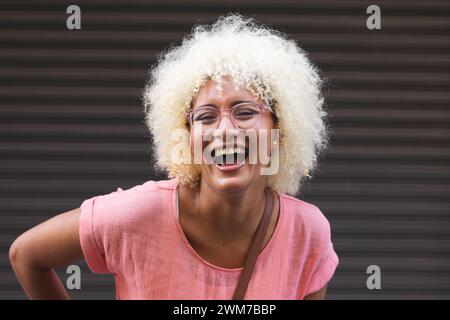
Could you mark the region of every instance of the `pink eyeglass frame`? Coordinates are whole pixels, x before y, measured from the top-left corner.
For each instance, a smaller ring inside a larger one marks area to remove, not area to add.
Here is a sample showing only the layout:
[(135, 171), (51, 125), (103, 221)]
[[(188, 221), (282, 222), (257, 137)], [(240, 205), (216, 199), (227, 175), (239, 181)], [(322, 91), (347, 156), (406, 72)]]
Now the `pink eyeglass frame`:
[[(264, 110), (266, 110), (274, 114), (273, 110), (268, 106), (265, 104), (260, 104), (253, 102), (242, 102), (236, 104), (231, 107), (229, 111), (224, 112), (219, 110), (219, 109), (212, 106), (209, 106), (216, 109), (217, 109), (220, 115), (218, 122), (219, 125), (225, 115), (227, 115), (235, 127), (237, 127), (232, 119), (231, 114), (232, 110), (238, 106), (244, 104), (251, 104), (259, 108), (261, 112)], [(194, 111), (195, 110), (190, 110), (185, 112), (185, 117), (190, 126), (192, 126), (191, 116)]]

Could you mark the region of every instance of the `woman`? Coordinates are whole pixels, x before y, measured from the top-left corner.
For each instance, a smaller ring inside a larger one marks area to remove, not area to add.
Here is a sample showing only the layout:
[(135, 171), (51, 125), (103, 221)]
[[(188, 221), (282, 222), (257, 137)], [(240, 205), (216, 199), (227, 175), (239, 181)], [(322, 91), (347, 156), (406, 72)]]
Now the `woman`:
[(328, 140), (328, 134), (317, 72), (296, 43), (278, 32), (235, 14), (229, 14), (210, 26), (197, 26), (181, 46), (172, 48), (162, 56), (153, 70), (144, 94), (146, 122), (153, 136), (157, 169), (168, 173), (169, 180), (149, 181), (126, 190), (118, 188), (115, 192), (86, 199), (79, 208), (59, 215), (29, 230), (16, 239), (10, 250), (10, 260), (19, 281), (30, 298), (69, 298), (53, 268), (67, 265), (84, 258), (93, 272), (113, 274), (116, 280), (116, 299), (232, 299), (244, 270), (250, 269), (243, 267), (259, 225), (267, 218), (266, 230), (261, 232), (262, 242), (245, 294), (244, 299), (323, 299), (329, 282), (338, 264), (338, 258), (333, 248), (328, 221), (316, 206), (293, 197), (298, 193), (303, 180), (316, 166), (319, 153), (324, 151)]

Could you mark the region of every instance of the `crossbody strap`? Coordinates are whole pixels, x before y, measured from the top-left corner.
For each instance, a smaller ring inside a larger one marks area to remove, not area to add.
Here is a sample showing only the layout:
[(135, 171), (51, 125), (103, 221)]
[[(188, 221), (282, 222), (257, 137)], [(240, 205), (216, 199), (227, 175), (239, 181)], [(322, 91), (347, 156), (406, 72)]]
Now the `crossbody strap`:
[(244, 268), (240, 276), (239, 281), (234, 293), (232, 300), (243, 300), (258, 256), (260, 252), (268, 227), (272, 213), (273, 209), (273, 200), (274, 196), (272, 191), (267, 187), (265, 188), (266, 200), (265, 209), (253, 239), (244, 264)]

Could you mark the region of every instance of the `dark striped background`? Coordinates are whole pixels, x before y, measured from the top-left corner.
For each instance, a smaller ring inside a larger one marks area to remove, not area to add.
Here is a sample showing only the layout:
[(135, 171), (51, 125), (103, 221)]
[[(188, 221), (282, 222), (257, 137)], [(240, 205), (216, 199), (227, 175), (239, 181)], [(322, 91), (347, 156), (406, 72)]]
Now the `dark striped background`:
[[(150, 179), (162, 179), (153, 175), (150, 159), (149, 135), (144, 125), (140, 94), (146, 80), (148, 69), (160, 51), (172, 43), (179, 44), (195, 22), (213, 22), (220, 15), (231, 11), (253, 16), (260, 21), (282, 30), (297, 40), (321, 69), (328, 82), (326, 91), (333, 134), (330, 149), (322, 162), (319, 174), (305, 188), (301, 198), (317, 205), (331, 221), (334, 246), (342, 262), (329, 286), (328, 299), (396, 299), (405, 298), (450, 299), (450, 108), (449, 77), (450, 55), (450, 1), (376, 1), (382, 12), (382, 30), (366, 30), (366, 11), (369, 1), (299, 1), (191, 1), (38, 1), (3, 1), (0, 5), (0, 299), (21, 299), (25, 297), (8, 263), (8, 249), (13, 240), (27, 229), (57, 214), (77, 207), (88, 197), (134, 186)], [(114, 298), (113, 276), (91, 274), (83, 261), (82, 290), (70, 294), (77, 299)], [(82, 11), (82, 31), (66, 30), (66, 6), (78, 4)], [(369, 291), (366, 286), (366, 268), (372, 264), (380, 265), (382, 273), (382, 290)], [(67, 276), (61, 268), (59, 272), (64, 282)]]

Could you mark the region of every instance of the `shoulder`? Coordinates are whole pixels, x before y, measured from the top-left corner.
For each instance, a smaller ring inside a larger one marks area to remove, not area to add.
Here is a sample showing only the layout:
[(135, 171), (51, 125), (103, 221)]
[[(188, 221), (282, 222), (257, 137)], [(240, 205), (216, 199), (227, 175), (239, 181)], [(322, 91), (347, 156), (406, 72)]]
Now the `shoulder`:
[(125, 200), (130, 199), (135, 199), (141, 197), (146, 197), (153, 196), (159, 199), (158, 195), (162, 192), (173, 190), (176, 186), (175, 179), (169, 180), (149, 180), (141, 184), (132, 187), (127, 189), (117, 188), (117, 190), (107, 194), (101, 195), (96, 196), (96, 203), (112, 202), (116, 202)]
[(135, 202), (136, 200), (140, 200), (145, 199), (145, 203), (152, 202), (147, 200), (153, 200), (157, 201), (163, 197), (160, 196), (168, 191), (173, 190), (176, 186), (174, 179), (170, 180), (163, 180), (157, 181), (153, 180), (149, 180), (141, 184), (132, 187), (127, 189), (117, 188), (117, 190), (110, 193), (96, 196), (95, 203), (99, 205), (104, 204), (112, 204), (120, 206), (124, 204), (130, 205), (129, 201), (133, 201), (133, 206), (143, 204), (139, 201)]
[(162, 180), (158, 181), (150, 180), (127, 189), (117, 188), (117, 190), (107, 194), (98, 195), (84, 201), (81, 206), (82, 212), (91, 212), (97, 219), (104, 220), (109, 223), (114, 223), (118, 222), (122, 223), (128, 220), (134, 220), (159, 210), (165, 210), (170, 201), (171, 190), (176, 187), (176, 181), (172, 179), (170, 180)]
[(315, 231), (319, 231), (324, 228), (329, 227), (329, 221), (321, 210), (314, 204), (293, 197), (285, 194), (281, 194), (281, 200), (283, 203), (286, 214), (294, 223), (304, 225), (302, 226), (308, 227)]
[(285, 218), (289, 222), (287, 223), (299, 237), (310, 245), (311, 249), (321, 247), (330, 237), (331, 230), (330, 229), (330, 223), (324, 214), (316, 205), (285, 194), (281, 194), (280, 198), (283, 206)]

